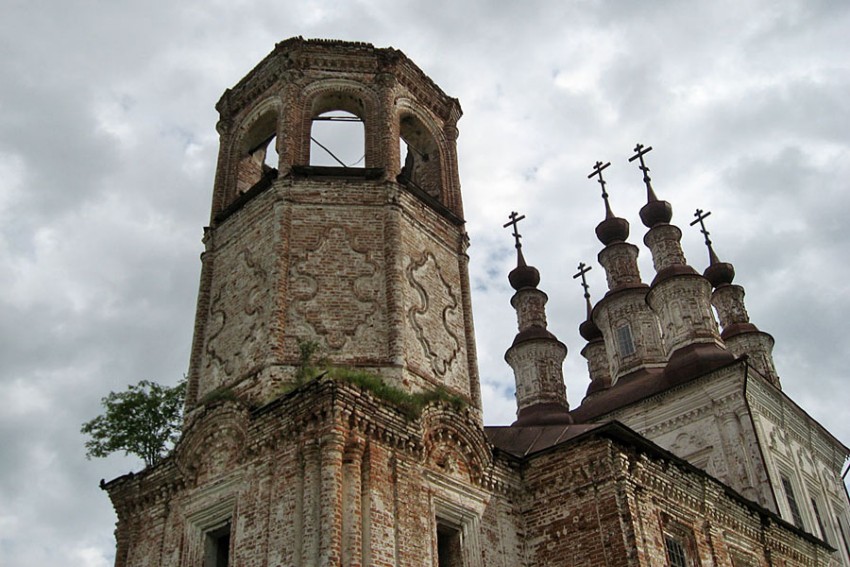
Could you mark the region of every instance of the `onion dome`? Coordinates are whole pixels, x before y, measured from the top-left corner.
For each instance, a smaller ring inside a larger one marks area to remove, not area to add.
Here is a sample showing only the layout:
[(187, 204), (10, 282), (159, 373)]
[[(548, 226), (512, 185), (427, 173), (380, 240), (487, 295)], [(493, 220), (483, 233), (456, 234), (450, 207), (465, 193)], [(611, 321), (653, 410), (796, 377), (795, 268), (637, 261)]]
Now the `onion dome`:
[(709, 265), (704, 272), (703, 275), (711, 284), (713, 288), (731, 284), (734, 280), (735, 274), (734, 266), (730, 263), (725, 262), (721, 262), (713, 249), (712, 243), (709, 237), (709, 233), (705, 226), (704, 221), (712, 212), (706, 212), (701, 209), (696, 209), (694, 216), (697, 218), (689, 224), (693, 226), (699, 223), (701, 228), (701, 232), (704, 236), (709, 255)]
[(577, 267), (578, 271), (572, 279), (581, 278), (581, 284), (584, 290), (584, 296), (586, 304), (586, 320), (580, 324), (579, 329), (580, 335), (589, 342), (603, 338), (601, 331), (592, 319), (592, 306), (590, 301), (589, 286), (586, 280), (585, 274), (593, 268), (586, 265), (581, 261)]
[[(616, 217), (612, 214), (598, 224), (595, 230), (597, 237), (603, 245), (607, 246), (612, 243), (625, 241), (629, 235), (629, 225), (628, 221), (622, 218)], [(610, 208), (607, 207), (607, 200), (606, 207), (610, 214)]]
[(604, 164), (598, 160), (595, 165), (592, 173), (588, 175), (588, 179), (598, 175), (598, 181), (602, 190), (602, 196), (605, 207), (605, 219), (596, 227), (595, 231), (598, 239), (606, 246), (612, 243), (625, 241), (628, 237), (629, 233), (629, 223), (624, 219), (615, 216), (610, 206), (609, 200), (609, 196), (606, 190), (606, 182), (603, 177), (602, 172), (604, 169), (611, 165), (610, 161)]
[(579, 333), (588, 342), (603, 338), (602, 332), (590, 317), (579, 326)]
[(643, 223), (648, 229), (663, 224), (668, 224), (672, 218), (672, 207), (669, 202), (658, 199), (650, 189), (649, 201), (640, 210), (639, 215)]
[(634, 149), (635, 155), (628, 159), (630, 163), (639, 158), (640, 162), (639, 168), (643, 173), (643, 180), (647, 189), (647, 204), (642, 207), (639, 213), (640, 218), (645, 226), (650, 229), (661, 224), (668, 224), (672, 218), (672, 207), (669, 202), (658, 199), (653, 190), (649, 173), (650, 169), (646, 165), (643, 156), (647, 153), (652, 150), (652, 147), (645, 148), (642, 144), (638, 143)]
[(508, 278), (510, 284), (514, 290), (519, 290), (525, 288), (536, 288), (540, 281), (540, 276), (539, 272), (535, 267), (526, 265), (521, 249), (517, 247), (517, 266), (509, 273)]
[(702, 275), (711, 283), (712, 287), (716, 288), (721, 286), (730, 284), (734, 281), (735, 273), (734, 266), (730, 263), (724, 262), (712, 262), (706, 269)]
[(540, 278), (538, 270), (526, 264), (521, 249), (520, 236), (516, 224), (525, 217), (512, 212), (505, 227), (512, 226), (517, 254), (517, 267), (509, 273), (509, 282), (516, 292), (511, 299), (511, 304), (517, 312), (518, 332), (511, 346), (505, 353), (505, 360), (513, 369), (516, 383), (517, 417), (514, 426), (534, 426), (572, 423), (567, 399), (562, 366), (567, 353), (567, 347), (548, 331), (545, 308), (548, 298), (546, 294), (537, 288)]

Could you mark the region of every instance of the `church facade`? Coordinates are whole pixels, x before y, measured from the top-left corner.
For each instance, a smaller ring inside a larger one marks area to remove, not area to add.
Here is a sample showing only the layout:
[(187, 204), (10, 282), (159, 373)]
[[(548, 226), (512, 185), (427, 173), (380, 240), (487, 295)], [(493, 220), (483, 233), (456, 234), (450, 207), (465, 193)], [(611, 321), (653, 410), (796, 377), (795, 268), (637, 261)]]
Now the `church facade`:
[[(684, 260), (670, 205), (654, 196), (641, 146), (637, 148), (649, 198), (641, 216), (657, 273), (651, 284), (642, 283), (627, 223), (614, 215), (606, 199), (606, 217), (597, 228), (610, 290), (589, 311), (582, 329), (591, 382), (583, 402), (571, 410), (560, 369), (567, 349), (546, 327), (545, 299), (536, 269), (527, 264), (517, 241), (517, 267), (510, 276), (519, 329), (505, 356), (516, 377), (517, 421), (509, 426), (483, 426), (467, 266), (467, 246), (455, 143), (462, 109), (401, 52), (360, 43), (293, 38), (282, 42), (218, 102), (220, 145), (210, 222), (206, 229), (183, 434), (171, 455), (149, 469), (104, 483), (118, 515), (116, 566), (466, 566), (848, 566), (848, 499), (840, 475), (850, 452), (784, 394), (771, 358), (772, 339), (749, 322), (733, 269), (710, 252), (710, 268), (701, 276)], [(312, 129), (323, 120), (362, 123), (363, 164), (315, 165)]]

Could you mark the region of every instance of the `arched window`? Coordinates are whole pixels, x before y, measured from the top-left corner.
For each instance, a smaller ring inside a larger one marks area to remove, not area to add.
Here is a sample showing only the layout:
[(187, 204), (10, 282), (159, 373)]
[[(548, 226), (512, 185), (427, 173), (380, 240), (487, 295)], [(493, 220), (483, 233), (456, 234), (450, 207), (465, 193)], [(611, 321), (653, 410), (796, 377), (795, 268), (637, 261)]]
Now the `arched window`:
[(400, 144), (401, 170), (399, 174), (399, 180), (420, 190), (436, 199), (441, 200), (442, 194), (442, 184), (440, 158), (438, 147), (434, 139), (424, 125), (414, 115), (403, 115), (400, 121)]

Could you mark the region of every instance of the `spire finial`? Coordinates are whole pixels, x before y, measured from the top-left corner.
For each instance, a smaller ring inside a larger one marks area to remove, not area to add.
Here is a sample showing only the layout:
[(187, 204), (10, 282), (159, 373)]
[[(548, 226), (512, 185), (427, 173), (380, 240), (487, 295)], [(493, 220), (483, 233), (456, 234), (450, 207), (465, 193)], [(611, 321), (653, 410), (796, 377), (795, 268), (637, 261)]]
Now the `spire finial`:
[(726, 284), (730, 284), (734, 281), (735, 273), (733, 264), (720, 261), (713, 249), (712, 243), (709, 237), (709, 233), (705, 226), (704, 220), (712, 213), (697, 208), (694, 215), (696, 219), (690, 223), (690, 227), (699, 224), (701, 228), (700, 232), (704, 235), (705, 241), (709, 254), (709, 265), (706, 269), (703, 274), (710, 282), (714, 288)]
[(643, 156), (652, 150), (652, 147), (645, 147), (639, 143), (634, 147), (635, 155), (629, 158), (629, 162), (633, 162), (636, 158), (640, 160), (639, 168), (643, 173), (643, 180), (647, 189), (647, 202), (658, 201), (651, 184), (651, 179), (649, 175), (650, 168), (646, 165)]
[(672, 217), (672, 208), (668, 202), (659, 200), (654, 192), (649, 174), (650, 169), (645, 163), (644, 156), (654, 148), (650, 147), (645, 147), (639, 143), (634, 147), (635, 155), (629, 158), (629, 163), (639, 158), (640, 162), (639, 168), (643, 174), (643, 180), (646, 186), (647, 194), (647, 204), (640, 210), (640, 216), (643, 223), (646, 227), (651, 229), (656, 226), (669, 223)]
[(573, 279), (581, 278), (581, 284), (584, 290), (584, 296), (586, 304), (586, 319), (579, 327), (579, 331), (582, 337), (589, 342), (602, 338), (601, 332), (592, 320), (592, 307), (590, 299), (589, 288), (586, 279), (585, 274), (593, 268), (581, 262), (578, 265), (578, 272), (573, 277)]
[(512, 211), (509, 216), (511, 220), (503, 225), (503, 229), (511, 226), (513, 227), (513, 231), (512, 235), (515, 239), (515, 247), (518, 251), (522, 246), (520, 241), (521, 235), (517, 229), (518, 222), (525, 219), (525, 215), (518, 215), (517, 211)]
[(706, 212), (701, 209), (697, 208), (694, 215), (697, 219), (690, 223), (690, 227), (698, 224), (701, 226), (700, 231), (704, 236), (704, 240), (709, 252), (709, 258), (710, 266), (719, 263), (719, 261), (713, 249), (711, 241), (709, 237), (710, 232), (706, 229), (704, 221), (712, 212)]
[(573, 275), (573, 279), (581, 278), (581, 285), (584, 290), (584, 295), (585, 299), (589, 300), (590, 296), (589, 291), (589, 285), (587, 284), (585, 274), (590, 271), (592, 267), (580, 262), (577, 268), (579, 272)]
[(586, 301), (588, 317), (588, 320), (590, 317), (591, 307), (589, 289), (586, 279), (586, 273), (590, 271), (593, 267), (587, 266), (584, 262), (580, 262), (577, 267), (578, 271), (573, 277), (573, 279), (581, 278), (581, 285), (584, 291), (584, 297)]
[(606, 219), (614, 216), (610, 206), (608, 198), (609, 196), (606, 190), (606, 182), (603, 177), (602, 171), (611, 165), (610, 161), (604, 164), (600, 161), (597, 161), (592, 172), (588, 175), (588, 179), (598, 176), (598, 182), (601, 186), (602, 192), (602, 197), (604, 201), (606, 212)]
[(517, 267), (509, 273), (508, 278), (511, 285), (515, 290), (519, 290), (523, 288), (529, 287), (533, 288), (537, 286), (540, 280), (540, 275), (536, 268), (527, 265), (522, 252), (521, 236), (517, 226), (519, 221), (525, 219), (525, 215), (519, 215), (516, 211), (512, 211), (509, 216), (510, 221), (503, 225), (503, 228), (512, 227), (513, 231), (512, 235), (515, 240), (515, 247), (517, 251)]

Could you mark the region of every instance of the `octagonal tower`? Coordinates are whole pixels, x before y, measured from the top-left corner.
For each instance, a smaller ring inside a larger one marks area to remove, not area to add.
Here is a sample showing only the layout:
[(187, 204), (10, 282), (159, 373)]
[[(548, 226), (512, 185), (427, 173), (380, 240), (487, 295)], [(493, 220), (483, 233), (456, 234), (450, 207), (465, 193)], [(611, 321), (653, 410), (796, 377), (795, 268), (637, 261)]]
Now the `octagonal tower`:
[[(481, 410), (469, 293), (465, 232), (456, 157), (457, 120), (462, 116), (458, 101), (445, 93), (399, 50), (355, 43), (298, 38), (283, 41), (218, 102), (220, 147), (209, 228), (205, 229), (205, 248), (190, 369), (187, 407), (190, 411), (215, 392), (226, 390), (259, 403), (295, 382), (302, 356), (300, 346), (311, 345), (332, 364), (368, 370), (410, 393), (443, 387)], [(317, 126), (338, 121), (361, 124), (362, 160), (352, 165), (338, 159), (332, 139), (316, 136)], [(332, 157), (336, 166), (318, 165), (318, 153)]]

